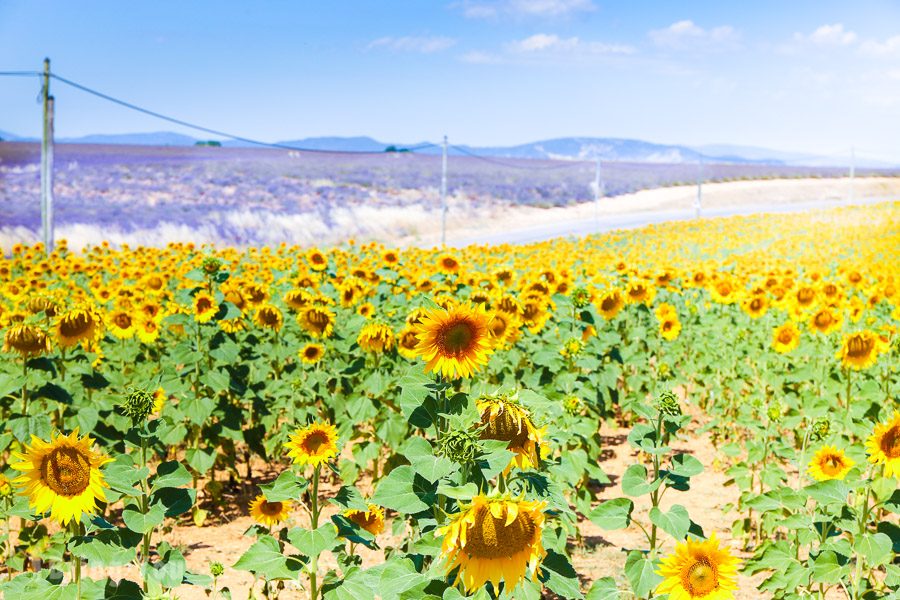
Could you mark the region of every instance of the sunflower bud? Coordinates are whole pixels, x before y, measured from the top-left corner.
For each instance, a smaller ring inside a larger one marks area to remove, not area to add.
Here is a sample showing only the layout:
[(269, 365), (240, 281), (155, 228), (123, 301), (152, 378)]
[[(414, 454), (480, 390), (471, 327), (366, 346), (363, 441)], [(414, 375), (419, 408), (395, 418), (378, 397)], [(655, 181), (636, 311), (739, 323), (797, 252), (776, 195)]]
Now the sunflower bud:
[(657, 400), (656, 407), (659, 412), (670, 417), (676, 417), (681, 416), (682, 412), (677, 398), (671, 391), (665, 391), (660, 394)]
[(134, 427), (147, 420), (146, 419), (153, 411), (155, 400), (153, 395), (144, 390), (132, 388), (126, 397), (122, 407), (124, 414), (130, 418)]
[(447, 433), (438, 440), (438, 447), (437, 451), (438, 455), (446, 457), (459, 464), (468, 464), (474, 462), (474, 460), (479, 448), (479, 433), (467, 430), (452, 430)]
[(224, 567), (222, 563), (218, 562), (211, 562), (210, 565), (210, 574), (214, 577), (218, 577), (224, 574)]
[(811, 430), (810, 439), (814, 441), (820, 441), (826, 438), (830, 431), (830, 421), (826, 418), (822, 417), (817, 419), (816, 419), (812, 425)]
[(581, 399), (577, 396), (573, 394), (566, 396), (563, 402), (564, 409), (570, 414), (577, 414), (581, 411), (583, 403)]
[(210, 256), (203, 259), (201, 267), (204, 273), (211, 276), (218, 273), (222, 266), (222, 262), (220, 259)]
[(567, 358), (573, 358), (580, 353), (584, 346), (581, 340), (575, 337), (568, 339), (560, 350), (561, 355)]
[(767, 416), (770, 422), (775, 423), (781, 421), (782, 415), (782, 406), (777, 403), (767, 408)]
[(590, 293), (585, 287), (577, 287), (572, 292), (572, 301), (574, 306), (579, 309), (583, 308), (589, 305), (591, 301)]

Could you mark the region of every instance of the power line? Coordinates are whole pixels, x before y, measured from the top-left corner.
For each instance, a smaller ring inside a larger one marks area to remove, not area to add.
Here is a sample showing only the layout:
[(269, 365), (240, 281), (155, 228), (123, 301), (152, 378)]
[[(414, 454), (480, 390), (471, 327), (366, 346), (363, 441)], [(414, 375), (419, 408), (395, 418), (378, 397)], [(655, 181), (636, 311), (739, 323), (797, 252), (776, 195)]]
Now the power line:
[[(154, 111), (114, 97), (58, 75), (51, 73), (50, 77), (60, 82), (82, 91), (126, 108), (178, 125), (218, 136), (259, 146), (301, 152), (331, 154), (383, 154), (385, 151), (353, 151), (349, 150), (337, 151), (297, 147), (284, 144), (270, 143), (206, 127), (159, 113)], [(437, 146), (432, 143), (424, 143), (417, 146), (407, 148), (403, 147), (397, 147), (397, 151), (415, 151)]]
[[(509, 168), (528, 170), (555, 170), (576, 167), (583, 167), (588, 161), (564, 161), (568, 164), (547, 165), (543, 166), (523, 165), (504, 161), (474, 153), (460, 146), (451, 145), (452, 148), (463, 154), (476, 159), (493, 164)], [(530, 161), (535, 159), (526, 159)]]

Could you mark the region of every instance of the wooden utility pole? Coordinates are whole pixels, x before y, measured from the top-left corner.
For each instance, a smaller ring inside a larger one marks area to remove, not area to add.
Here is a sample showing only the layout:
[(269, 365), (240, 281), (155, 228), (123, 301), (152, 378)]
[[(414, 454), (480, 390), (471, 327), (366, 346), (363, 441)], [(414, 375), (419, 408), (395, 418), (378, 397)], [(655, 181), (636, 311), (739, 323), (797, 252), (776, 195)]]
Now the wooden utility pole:
[(44, 65), (42, 95), (43, 105), (43, 131), (41, 147), (41, 210), (43, 243), (48, 254), (52, 252), (54, 243), (53, 222), (53, 148), (54, 126), (54, 97), (49, 94), (50, 76), (50, 58), (44, 58)]

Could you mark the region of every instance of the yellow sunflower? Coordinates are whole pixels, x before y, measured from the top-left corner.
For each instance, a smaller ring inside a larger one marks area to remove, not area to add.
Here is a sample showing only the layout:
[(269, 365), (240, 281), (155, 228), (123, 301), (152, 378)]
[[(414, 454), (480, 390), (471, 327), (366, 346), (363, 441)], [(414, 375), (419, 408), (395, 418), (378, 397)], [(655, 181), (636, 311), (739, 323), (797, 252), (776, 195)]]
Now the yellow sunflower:
[(51, 340), (45, 331), (34, 325), (19, 323), (10, 327), (6, 332), (4, 336), (4, 352), (14, 351), (26, 358), (37, 356), (51, 352)]
[(871, 331), (866, 330), (850, 334), (844, 337), (841, 349), (837, 352), (836, 357), (841, 359), (844, 366), (856, 370), (866, 369), (875, 363), (879, 353), (883, 348), (883, 344), (878, 335)]
[(115, 310), (108, 316), (107, 323), (107, 329), (113, 336), (119, 339), (129, 339), (134, 336), (135, 330), (134, 321), (129, 311), (120, 308)]
[(70, 435), (56, 434), (48, 443), (33, 435), (31, 444), (26, 445), (23, 452), (14, 452), (11, 467), (23, 474), (13, 480), (13, 484), (20, 488), (20, 494), (29, 496), (29, 506), (38, 513), (51, 512), (51, 518), (66, 526), (72, 519), (79, 519), (82, 513), (92, 514), (95, 510), (97, 500), (105, 501), (104, 488), (108, 488), (99, 467), (112, 460), (91, 450), (93, 439), (87, 436), (79, 439), (76, 428)]
[(383, 323), (376, 322), (365, 325), (361, 330), (357, 338), (357, 343), (361, 349), (377, 354), (380, 354), (393, 348), (395, 341), (393, 332), (390, 327)]
[(659, 333), (666, 341), (672, 341), (678, 338), (682, 327), (677, 315), (667, 315), (664, 319), (659, 321)]
[(496, 311), (492, 313), (489, 322), (489, 330), (493, 340), (492, 345), (496, 348), (504, 348), (513, 345), (521, 334), (521, 323), (517, 315), (501, 311)]
[(621, 311), (624, 306), (625, 302), (621, 292), (618, 288), (613, 288), (603, 293), (597, 302), (597, 306), (602, 316), (607, 320), (611, 320)]
[(762, 317), (767, 312), (768, 306), (768, 301), (765, 295), (759, 294), (754, 294), (749, 296), (742, 302), (741, 306), (745, 313), (752, 318), (755, 319)]
[(343, 513), (345, 517), (360, 527), (373, 535), (377, 536), (384, 531), (385, 522), (385, 515), (382, 508), (372, 504), (368, 504), (368, 510), (364, 511), (356, 510), (348, 510)]
[(144, 344), (149, 345), (154, 343), (158, 339), (160, 334), (159, 325), (155, 319), (143, 317), (136, 322), (135, 327), (136, 334), (139, 340)]
[(320, 251), (314, 248), (307, 251), (306, 258), (311, 269), (318, 272), (323, 271), (327, 268), (328, 264), (327, 257)]
[(823, 446), (816, 453), (810, 462), (808, 471), (813, 478), (819, 481), (834, 479), (842, 480), (855, 464), (855, 461), (846, 456), (844, 451), (833, 446)]
[(322, 306), (310, 306), (301, 312), (298, 316), (298, 321), (302, 328), (315, 338), (328, 338), (332, 335), (335, 319), (335, 315), (329, 308)]
[(265, 329), (269, 329), (278, 332), (281, 328), (283, 324), (283, 316), (281, 311), (273, 305), (269, 304), (264, 304), (258, 308), (254, 316), (254, 322), (259, 326)]
[(676, 546), (674, 553), (664, 559), (657, 574), (665, 578), (654, 591), (659, 594), (668, 593), (670, 600), (690, 600), (696, 598), (707, 600), (731, 600), (737, 587), (736, 582), (738, 559), (732, 556), (728, 548), (721, 548), (714, 531), (706, 541), (697, 541), (688, 539)]
[(483, 395), (476, 400), (476, 407), (481, 417), (481, 439), (499, 440), (508, 442), (507, 448), (517, 454), (511, 460), (510, 467), (516, 464), (521, 470), (539, 466), (542, 452), (550, 448), (543, 438), (546, 428), (537, 428), (532, 420), (530, 410), (518, 403), (516, 396), (494, 395)]
[(98, 337), (102, 327), (102, 319), (93, 307), (85, 305), (68, 310), (60, 315), (55, 322), (55, 331), (58, 343), (63, 348), (72, 347), (85, 340), (89, 341)]
[(800, 335), (800, 331), (792, 321), (788, 322), (774, 329), (773, 336), (773, 348), (779, 353), (785, 354), (796, 348), (799, 343)]
[(417, 354), (427, 362), (425, 372), (434, 371), (448, 378), (470, 377), (482, 366), (488, 362), (488, 355), (493, 352), (488, 317), (483, 308), (460, 304), (446, 309), (432, 309), (427, 311), (414, 328), (418, 337)]
[(418, 338), (414, 330), (409, 327), (407, 327), (402, 330), (398, 336), (398, 353), (402, 356), (411, 360), (415, 360), (417, 356), (416, 352), (416, 348), (418, 344)]
[(450, 524), (437, 530), (438, 535), (443, 536), (441, 556), (446, 562), (448, 574), (459, 568), (453, 584), (461, 581), (466, 590), (470, 592), (482, 587), (489, 580), (496, 590), (502, 580), (507, 590), (511, 590), (525, 578), (526, 572), (530, 568), (532, 580), (536, 581), (541, 563), (547, 554), (542, 545), (542, 528), (546, 503), (511, 499), (490, 499), (483, 495), (478, 495), (460, 512), (452, 516)]
[(252, 518), (259, 523), (268, 527), (272, 527), (284, 521), (289, 517), (292, 506), (291, 501), (275, 502), (268, 502), (263, 494), (259, 494), (249, 505), (249, 513)]
[(297, 353), (302, 362), (308, 364), (314, 364), (320, 361), (324, 355), (324, 346), (316, 343), (308, 343)]
[(294, 433), (290, 435), (290, 441), (285, 444), (288, 454), (296, 465), (311, 465), (315, 467), (320, 466), (336, 456), (338, 452), (337, 443), (337, 433), (335, 427), (328, 423), (314, 423), (299, 429)]
[(371, 318), (375, 313), (375, 309), (374, 305), (370, 302), (365, 302), (358, 307), (356, 311), (359, 315), (367, 318)]
[(200, 323), (205, 323), (210, 321), (217, 313), (219, 309), (218, 305), (212, 295), (204, 291), (199, 291), (193, 298), (193, 305), (195, 320)]
[(823, 334), (829, 334), (837, 329), (841, 327), (841, 317), (839, 312), (832, 311), (830, 307), (823, 307), (813, 314), (809, 321), (809, 327), (812, 331)]
[(867, 453), (869, 454), (868, 461), (874, 464), (884, 464), (885, 475), (889, 477), (900, 476), (900, 411), (895, 411), (892, 418), (886, 422), (876, 424), (873, 433), (866, 442)]

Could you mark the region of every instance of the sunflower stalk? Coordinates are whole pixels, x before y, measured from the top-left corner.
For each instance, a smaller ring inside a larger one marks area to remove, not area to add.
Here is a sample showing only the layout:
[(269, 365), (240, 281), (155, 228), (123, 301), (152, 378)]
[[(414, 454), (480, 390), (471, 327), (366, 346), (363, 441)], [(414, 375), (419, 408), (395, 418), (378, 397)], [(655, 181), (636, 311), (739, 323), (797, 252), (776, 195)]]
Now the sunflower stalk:
[[(81, 589), (81, 558), (72, 554), (72, 559), (74, 568), (73, 581), (76, 586), (76, 598), (82, 598)], [(71, 537), (70, 541), (74, 541), (74, 538), (83, 535), (80, 519), (73, 519), (70, 523), (71, 533)]]
[[(318, 498), (318, 490), (321, 467), (320, 465), (315, 466), (312, 484), (312, 488), (310, 494), (311, 523), (311, 528), (314, 532), (318, 528), (319, 516), (320, 516)], [(309, 570), (310, 586), (310, 600), (316, 600), (318, 597), (317, 573), (318, 563), (318, 553), (311, 557)]]

